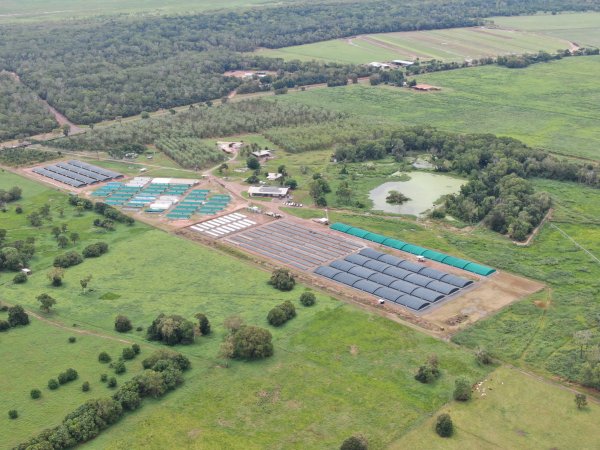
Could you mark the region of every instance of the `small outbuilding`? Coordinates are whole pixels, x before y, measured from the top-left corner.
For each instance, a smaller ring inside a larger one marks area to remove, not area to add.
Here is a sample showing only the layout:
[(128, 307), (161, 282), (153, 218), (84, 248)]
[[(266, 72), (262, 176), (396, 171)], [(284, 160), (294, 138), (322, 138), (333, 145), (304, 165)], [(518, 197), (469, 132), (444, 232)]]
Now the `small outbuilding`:
[(267, 176), (267, 180), (274, 181), (279, 179), (282, 178), (282, 174), (280, 173), (268, 173)]
[(23, 268), (22, 267), (21, 272), (28, 276), (32, 274), (32, 271), (28, 268)]
[(272, 156), (271, 150), (264, 149), (266, 150), (261, 150), (253, 151), (251, 154), (257, 158), (261, 159), (262, 158), (271, 158)]
[(289, 191), (289, 187), (262, 186), (251, 186), (248, 190), (249, 196), (254, 197), (261, 197), (282, 198), (287, 196)]

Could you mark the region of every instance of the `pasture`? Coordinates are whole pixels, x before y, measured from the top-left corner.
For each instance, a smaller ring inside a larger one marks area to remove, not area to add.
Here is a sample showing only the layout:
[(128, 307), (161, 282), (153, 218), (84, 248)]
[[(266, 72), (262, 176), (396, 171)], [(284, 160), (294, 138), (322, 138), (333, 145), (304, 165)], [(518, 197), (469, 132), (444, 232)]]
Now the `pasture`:
[(596, 12), (587, 12), (585, 13), (563, 13), (555, 15), (542, 14), (527, 16), (522, 16), (492, 17), (491, 20), (497, 25), (506, 29), (512, 29), (519, 31), (532, 32), (570, 41), (575, 43), (579, 46), (600, 47), (600, 13)]
[(442, 87), (440, 92), (426, 93), (384, 86), (351, 85), (337, 88), (315, 89), (279, 96), (276, 101), (320, 106), (354, 115), (360, 114), (376, 120), (414, 125), (430, 125), (446, 131), (474, 133), (490, 133), (517, 138), (529, 145), (564, 155), (600, 159), (596, 143), (600, 140), (600, 131), (596, 125), (600, 117), (600, 90), (594, 76), (600, 68), (600, 56), (570, 58), (545, 64), (536, 64), (524, 69), (512, 69), (490, 66), (461, 69), (418, 76), (417, 81)]
[(554, 52), (558, 49), (566, 49), (570, 47), (569, 41), (564, 38), (527, 31), (499, 28), (472, 27), (464, 28), (373, 34), (326, 41), (277, 49), (261, 49), (254, 52), (263, 56), (278, 57), (288, 59), (332, 61), (342, 63), (364, 64), (375, 61), (389, 61), (393, 59), (459, 61), (509, 54), (536, 53), (541, 50)]
[[(101, 236), (110, 244), (109, 253), (67, 269), (63, 286), (55, 289), (49, 285), (45, 272), (57, 250), (45, 233), (30, 229), (11, 209), (5, 215), (9, 238), (24, 237), (36, 233), (41, 236), (32, 274), (26, 284), (16, 285), (11, 282), (12, 274), (2, 274), (2, 299), (10, 303), (19, 302), (29, 309), (38, 310), (36, 296), (45, 291), (58, 300), (50, 319), (66, 326), (78, 323), (77, 329), (87, 330), (144, 344), (143, 331), (117, 334), (113, 328), (114, 315), (126, 314), (136, 326), (146, 327), (159, 312), (176, 313), (191, 319), (196, 312), (205, 312), (214, 326), (210, 337), (197, 338), (193, 345), (176, 347), (192, 359), (193, 366), (183, 387), (158, 403), (150, 401), (89, 444), (89, 448), (153, 448), (178, 447), (262, 448), (275, 446), (313, 448), (334, 447), (353, 432), (364, 432), (376, 447), (385, 446), (449, 400), (454, 378), (463, 374), (472, 379), (483, 377), (488, 370), (478, 366), (471, 354), (431, 338), (412, 329), (317, 293), (317, 304), (310, 308), (302, 307), (297, 300), (305, 286), (299, 285), (291, 292), (279, 292), (267, 284), (269, 273), (254, 267), (247, 262), (137, 223), (132, 227), (118, 226), (116, 231)], [(223, 319), (237, 313), (248, 323), (268, 327), (274, 336), (275, 356), (265, 361), (249, 363), (223, 361), (217, 353), (224, 334)], [(0, 187), (19, 185), (24, 189), (23, 206), (30, 209), (50, 201), (54, 221), (58, 222), (56, 211), (64, 195), (15, 176), (2, 174)], [(443, 377), (433, 385), (422, 385), (413, 379), (415, 369), (433, 352), (439, 356)], [(299, 316), (281, 328), (270, 328), (266, 321), (267, 311), (288, 298), (296, 304)], [(58, 422), (71, 404), (63, 404), (49, 420), (27, 424), (14, 439)], [(82, 242), (87, 239), (93, 215), (87, 212), (82, 218), (72, 217), (73, 227), (82, 231)], [(78, 279), (93, 274), (89, 292), (82, 293)], [(28, 386), (35, 381), (31, 374), (21, 373), (23, 384)], [(10, 330), (3, 340), (30, 329)], [(18, 355), (24, 340), (15, 343), (11, 352)], [(10, 375), (3, 364), (0, 374), (5, 379)], [(56, 364), (63, 364), (63, 356), (55, 354)]]
[(438, 413), (450, 413), (455, 427), (455, 434), (449, 439), (440, 439), (434, 432), (436, 414), (432, 417), (388, 447), (392, 450), (411, 448), (478, 450), (484, 448), (593, 448), (596, 443), (595, 425), (600, 418), (600, 404), (591, 401), (587, 409), (577, 410), (574, 400), (574, 393), (548, 383), (541, 382), (514, 369), (502, 367), (489, 374), (486, 380), (473, 394), (472, 400), (466, 403), (454, 402), (444, 406)]

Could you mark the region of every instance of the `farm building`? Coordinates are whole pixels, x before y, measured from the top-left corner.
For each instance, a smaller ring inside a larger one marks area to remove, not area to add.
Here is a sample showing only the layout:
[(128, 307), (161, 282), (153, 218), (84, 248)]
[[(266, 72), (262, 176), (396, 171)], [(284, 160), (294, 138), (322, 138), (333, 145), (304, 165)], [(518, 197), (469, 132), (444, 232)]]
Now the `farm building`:
[(413, 86), (413, 89), (420, 91), (428, 91), (426, 92), (433, 91), (440, 91), (441, 89), (442, 88), (426, 84), (415, 84), (417, 85)]
[(272, 151), (264, 149), (266, 150), (261, 150), (253, 151), (251, 154), (257, 158), (271, 158), (272, 156), (271, 152)]
[(371, 67), (372, 67), (386, 70), (391, 68), (391, 65), (386, 63), (376, 62), (372, 62), (367, 65)]
[(406, 67), (414, 65), (414, 62), (405, 60), (393, 60), (392, 63), (399, 66), (404, 67)]
[(217, 145), (220, 150), (228, 154), (232, 154), (240, 149), (243, 144), (242, 142), (217, 142)]
[(261, 186), (257, 187), (253, 186), (248, 189), (249, 196), (254, 197), (265, 197), (282, 198), (288, 195), (289, 189), (288, 187)]

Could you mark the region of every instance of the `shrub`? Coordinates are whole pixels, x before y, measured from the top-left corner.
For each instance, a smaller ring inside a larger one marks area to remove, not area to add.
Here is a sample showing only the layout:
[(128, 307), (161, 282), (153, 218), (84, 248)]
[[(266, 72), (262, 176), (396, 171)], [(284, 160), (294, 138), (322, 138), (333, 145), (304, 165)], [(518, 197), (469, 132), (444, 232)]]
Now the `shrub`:
[(236, 315), (234, 315), (227, 317), (224, 321), (224, 327), (231, 333), (233, 333), (237, 331), (244, 325), (244, 321), (240, 316)]
[(64, 269), (56, 267), (55, 266), (52, 270), (47, 273), (47, 277), (51, 282), (52, 286), (56, 287), (60, 287), (62, 285), (64, 274)]
[(436, 433), (441, 437), (448, 437), (452, 436), (454, 430), (453, 425), (451, 418), (449, 414), (440, 414), (437, 418), (435, 429)]
[(10, 326), (9, 322), (4, 320), (0, 320), (0, 332), (2, 332), (7, 330), (11, 327)]
[(134, 343), (131, 347), (135, 355), (138, 355), (141, 351), (141, 349), (139, 345)]
[(16, 419), (18, 418), (18, 414), (17, 410), (12, 409), (14, 410), (8, 410), (8, 417), (11, 419)]
[(273, 355), (272, 334), (267, 330), (253, 326), (242, 326), (238, 331), (228, 337), (231, 341), (232, 350), (231, 355), (234, 358), (251, 360), (269, 357)]
[(127, 332), (131, 330), (132, 326), (131, 322), (126, 316), (122, 315), (118, 315), (115, 319), (115, 330), (119, 332)]
[(48, 387), (50, 390), (54, 390), (58, 388), (59, 386), (59, 384), (57, 380), (55, 379), (50, 379), (48, 382)]
[(276, 269), (272, 274), (269, 283), (279, 290), (284, 291), (289, 291), (293, 289), (295, 285), (295, 280), (292, 274), (286, 269)]
[(32, 389), (30, 392), (30, 397), (33, 399), (37, 399), (41, 397), (41, 391), (38, 389)]
[(117, 386), (117, 381), (115, 377), (111, 377), (108, 381), (107, 385), (109, 388), (113, 388)]
[(16, 205), (15, 212), (17, 214), (21, 214), (23, 213), (23, 209), (19, 204), (17, 207)]
[(22, 284), (26, 282), (27, 282), (28, 278), (26, 274), (22, 272), (19, 272), (14, 276), (13, 281), (16, 284)]
[(122, 374), (126, 372), (126, 367), (123, 361), (119, 361), (115, 363), (113, 368), (116, 375), (117, 374)]
[(27, 314), (23, 308), (19, 304), (8, 308), (8, 322), (11, 327), (22, 325), (29, 325), (29, 319)]
[(82, 385), (82, 391), (84, 392), (88, 392), (90, 390), (90, 386), (89, 382), (85, 381)]
[(70, 367), (67, 371), (60, 373), (58, 377), (58, 381), (61, 385), (74, 380), (78, 378), (78, 372), (71, 368)]
[(76, 342), (76, 338), (72, 336), (68, 338), (68, 342), (70, 343), (74, 343)]
[(479, 348), (476, 352), (476, 358), (479, 364), (484, 365), (488, 365), (492, 363), (492, 358), (488, 351), (487, 350), (483, 348)]
[(136, 354), (132, 348), (127, 347), (122, 350), (122, 356), (124, 360), (130, 360), (134, 359)]
[(420, 366), (416, 375), (415, 374), (415, 379), (423, 383), (430, 383), (436, 380), (441, 374), (441, 373), (438, 367), (438, 363), (437, 356), (432, 355), (424, 365)]
[(453, 395), (454, 399), (458, 401), (467, 401), (471, 399), (471, 383), (465, 377), (460, 377), (455, 380), (455, 389)]
[(144, 331), (144, 328), (142, 326), (138, 326), (136, 329), (136, 331), (140, 332)]
[(108, 378), (107, 374), (103, 373), (105, 374), (101, 374), (100, 378), (101, 382), (107, 382)]
[(341, 445), (340, 450), (368, 450), (368, 443), (365, 437), (359, 435), (355, 435), (357, 436), (352, 436), (346, 439)]
[(101, 352), (98, 357), (99, 362), (104, 363), (108, 363), (112, 360), (111, 359), (110, 355), (106, 352)]
[(272, 325), (277, 327), (283, 325), (287, 321), (287, 317), (286, 313), (283, 309), (277, 306), (270, 310), (267, 316), (267, 321)]
[(96, 257), (100, 256), (108, 251), (108, 244), (104, 242), (100, 242), (88, 245), (83, 251), (83, 255), (85, 258)]
[(308, 307), (314, 305), (316, 302), (316, 298), (315, 294), (309, 291), (304, 291), (300, 297), (300, 303), (304, 306)]
[(61, 255), (57, 256), (54, 260), (53, 264), (55, 267), (66, 268), (82, 263), (83, 259), (82, 255), (75, 251), (71, 251)]
[(579, 394), (579, 393), (575, 395), (575, 402), (578, 409), (584, 409), (586, 406), (587, 408), (587, 396), (584, 394)]
[(163, 314), (160, 314), (147, 329), (147, 338), (150, 340), (160, 341), (168, 345), (185, 344), (183, 345), (194, 343), (194, 327), (193, 323), (177, 315), (173, 315), (167, 316)]

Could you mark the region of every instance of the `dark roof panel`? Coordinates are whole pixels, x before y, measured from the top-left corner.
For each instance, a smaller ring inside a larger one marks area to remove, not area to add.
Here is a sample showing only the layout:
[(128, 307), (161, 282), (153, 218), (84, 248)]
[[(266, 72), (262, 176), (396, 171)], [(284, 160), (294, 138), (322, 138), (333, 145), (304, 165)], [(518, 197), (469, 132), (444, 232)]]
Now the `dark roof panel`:
[(414, 291), (410, 294), (414, 296), (430, 302), (435, 302), (444, 298), (444, 295), (440, 293), (426, 288), (421, 287), (414, 290)]
[(332, 277), (338, 274), (342, 272), (341, 271), (337, 269), (331, 267), (325, 266), (321, 266), (316, 269), (315, 270), (314, 272), (320, 275), (324, 276), (328, 278), (334, 278)]
[(371, 276), (377, 273), (377, 272), (367, 268), (360, 266), (356, 266), (358, 267), (351, 268), (349, 271), (351, 274), (367, 279)]
[(473, 284), (473, 281), (460, 277), (450, 274), (448, 274), (443, 277), (442, 277), (440, 281), (441, 281), (451, 284), (460, 288), (463, 288), (471, 284)]
[(369, 258), (358, 254), (351, 254), (344, 259), (354, 264), (363, 265), (370, 260)]
[(388, 286), (392, 283), (398, 279), (396, 278), (382, 273), (376, 272), (376, 273), (368, 278), (369, 280), (380, 284), (384, 286)]
[(423, 267), (418, 273), (421, 275), (437, 280), (439, 280), (447, 274), (448, 273), (444, 272), (428, 267)]
[(347, 272), (352, 268), (357, 266), (358, 265), (342, 260), (336, 260), (331, 263), (330, 266), (337, 269)]
[(368, 258), (375, 259), (375, 260), (379, 258), (381, 256), (385, 254), (368, 247), (361, 250), (360, 250), (359, 254)]
[(425, 287), (440, 292), (446, 295), (449, 295), (454, 293), (458, 291), (460, 289), (459, 288), (453, 285), (436, 280), (435, 280), (431, 282)]
[(411, 295), (405, 295), (400, 297), (395, 301), (398, 303), (408, 307), (414, 310), (419, 311), (424, 309), (431, 305), (430, 303), (418, 298)]
[(391, 266), (383, 271), (386, 275), (388, 275), (401, 279), (403, 279), (409, 275), (413, 273), (411, 272), (401, 268)]
[(377, 271), (382, 272), (386, 269), (392, 267), (392, 266), (383, 262), (377, 261), (375, 260), (371, 260), (366, 263), (365, 263), (364, 267), (366, 267)]
[(405, 260), (392, 255), (386, 254), (382, 254), (378, 259), (378, 260), (389, 264), (395, 266), (397, 266)]
[(395, 302), (398, 298), (404, 295), (402, 292), (386, 287), (380, 287), (379, 289), (374, 292), (374, 294), (381, 298)]
[(396, 280), (396, 281), (390, 284), (389, 287), (398, 290), (407, 294), (410, 294), (420, 286), (401, 280)]
[(415, 273), (419, 273), (425, 266), (406, 260), (402, 262), (397, 266), (402, 268)]
[(382, 286), (374, 282), (368, 280), (362, 279), (353, 284), (353, 287), (364, 291), (373, 294), (379, 289), (382, 287)]
[(345, 272), (341, 272), (333, 277), (333, 280), (337, 281), (344, 284), (351, 286), (356, 283), (356, 282), (361, 280), (361, 278), (351, 274)]
[(413, 273), (404, 278), (404, 280), (417, 285), (424, 287), (428, 285), (428, 284), (433, 280), (429, 278), (415, 273)]

